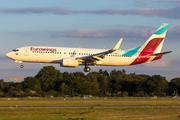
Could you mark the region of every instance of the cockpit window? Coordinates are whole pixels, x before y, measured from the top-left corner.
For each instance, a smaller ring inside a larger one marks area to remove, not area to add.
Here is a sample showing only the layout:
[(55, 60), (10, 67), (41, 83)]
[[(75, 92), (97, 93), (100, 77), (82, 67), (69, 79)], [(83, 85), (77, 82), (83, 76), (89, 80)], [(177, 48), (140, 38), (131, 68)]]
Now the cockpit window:
[(18, 49), (13, 49), (12, 51), (16, 52), (20, 51)]

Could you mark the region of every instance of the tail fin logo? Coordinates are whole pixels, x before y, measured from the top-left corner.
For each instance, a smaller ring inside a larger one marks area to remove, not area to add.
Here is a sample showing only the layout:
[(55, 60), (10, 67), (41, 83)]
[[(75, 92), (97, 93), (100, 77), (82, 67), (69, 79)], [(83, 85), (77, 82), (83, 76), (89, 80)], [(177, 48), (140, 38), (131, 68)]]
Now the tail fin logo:
[[(167, 23), (163, 23), (154, 33), (147, 41), (143, 44), (135, 55), (137, 55), (137, 57), (133, 62), (132, 64), (131, 62), (131, 66), (133, 64), (138, 64), (148, 61), (149, 58), (150, 60), (150, 54), (156, 53), (160, 53), (161, 51), (165, 36), (166, 36), (166, 33), (168, 28), (168, 24)], [(139, 61), (138, 57), (139, 58), (141, 58), (141, 60)], [(148, 55), (149, 56), (149, 57), (147, 57)]]

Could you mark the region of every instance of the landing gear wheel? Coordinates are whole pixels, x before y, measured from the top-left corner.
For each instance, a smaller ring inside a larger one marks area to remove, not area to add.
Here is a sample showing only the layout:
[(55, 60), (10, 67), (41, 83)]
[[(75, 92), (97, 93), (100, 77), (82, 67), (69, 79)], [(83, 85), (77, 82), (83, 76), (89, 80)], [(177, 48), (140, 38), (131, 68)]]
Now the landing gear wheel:
[(84, 68), (84, 72), (87, 72), (86, 69), (87, 68)]
[(88, 66), (88, 63), (85, 63), (85, 67), (84, 70), (85, 72), (89, 72), (91, 70)]
[(86, 69), (87, 73), (88, 72), (91, 70), (88, 66)]
[(89, 67), (85, 67), (84, 70), (85, 72), (89, 72), (91, 69)]
[(20, 68), (23, 68), (25, 66), (21, 65), (20, 64)]

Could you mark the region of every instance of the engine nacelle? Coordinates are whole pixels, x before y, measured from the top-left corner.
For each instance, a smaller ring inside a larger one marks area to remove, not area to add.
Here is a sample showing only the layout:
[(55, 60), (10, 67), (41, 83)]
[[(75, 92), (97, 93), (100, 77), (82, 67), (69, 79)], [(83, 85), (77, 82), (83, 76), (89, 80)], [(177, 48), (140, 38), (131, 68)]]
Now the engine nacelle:
[(62, 62), (60, 65), (63, 67), (78, 67), (79, 63), (78, 65), (78, 60), (77, 60), (70, 58), (64, 58), (63, 57)]

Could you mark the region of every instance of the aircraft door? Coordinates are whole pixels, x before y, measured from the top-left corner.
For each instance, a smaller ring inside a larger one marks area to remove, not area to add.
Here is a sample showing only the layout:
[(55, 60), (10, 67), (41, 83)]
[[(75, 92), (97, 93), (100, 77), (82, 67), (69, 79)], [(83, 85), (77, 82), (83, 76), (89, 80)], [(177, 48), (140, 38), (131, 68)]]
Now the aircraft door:
[(24, 48), (24, 56), (29, 56), (29, 47), (25, 47), (27, 48)]

